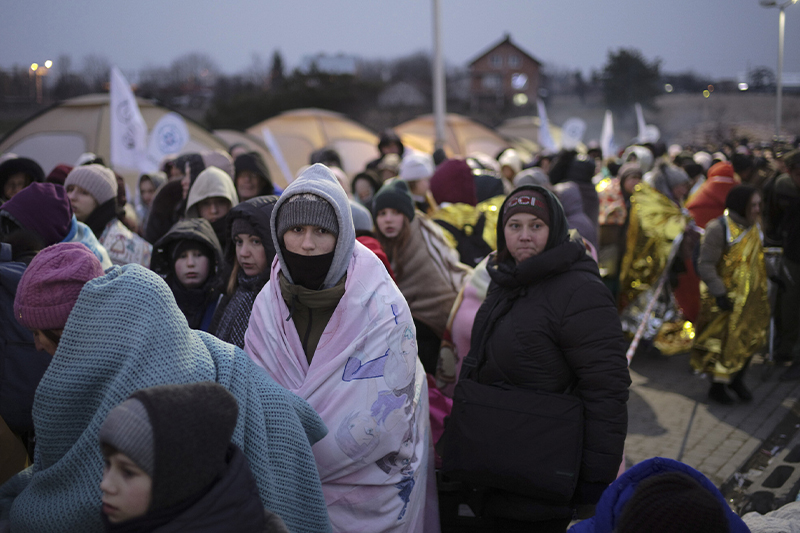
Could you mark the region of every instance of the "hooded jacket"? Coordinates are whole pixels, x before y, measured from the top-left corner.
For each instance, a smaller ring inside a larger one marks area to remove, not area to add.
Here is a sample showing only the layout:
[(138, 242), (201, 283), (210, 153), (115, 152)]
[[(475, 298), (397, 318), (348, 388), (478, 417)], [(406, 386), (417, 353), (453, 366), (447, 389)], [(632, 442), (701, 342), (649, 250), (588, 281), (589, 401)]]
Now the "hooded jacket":
[(725, 162), (716, 164), (709, 169), (708, 178), (685, 204), (698, 226), (704, 228), (712, 220), (722, 215), (725, 210), (725, 203), (728, 192), (739, 183), (734, 173), (733, 166), (729, 163)]
[[(152, 530), (155, 533), (176, 533), (190, 531), (196, 533), (214, 533), (222, 531), (235, 531), (245, 533), (289, 533), (280, 517), (264, 509), (259, 496), (258, 489), (244, 453), (235, 445), (231, 443), (226, 460), (226, 468), (209, 489), (196, 502), (163, 525)], [(111, 524), (107, 525), (107, 532), (131, 530), (125, 527), (135, 525), (125, 522), (118, 525)], [(135, 519), (144, 531), (147, 526), (147, 516)]]
[[(241, 270), (238, 275), (238, 286), (233, 294), (224, 296), (217, 307), (209, 331), (220, 339), (244, 347), (244, 335), (255, 298), (270, 278), (270, 267), (276, 254), (270, 230), (270, 219), (278, 197), (272, 196), (259, 196), (238, 204), (227, 215), (227, 233), (230, 237), (234, 221), (243, 217), (255, 230), (264, 248), (268, 265), (263, 272), (249, 279)], [(233, 240), (229, 239), (225, 252), (225, 261), (228, 268), (232, 268), (236, 261), (236, 252)]]
[(199, 217), (198, 204), (207, 198), (218, 197), (225, 198), (231, 203), (231, 207), (235, 207), (239, 203), (237, 194), (232, 179), (223, 171), (215, 167), (208, 167), (199, 175), (191, 187), (188, 194), (187, 201), (186, 216), (190, 218)]
[(583, 201), (581, 195), (581, 191), (577, 184), (570, 182), (564, 182), (555, 186), (556, 192), (565, 212), (567, 219), (570, 228), (578, 231), (580, 235), (588, 241), (596, 250), (599, 249), (598, 240), (597, 227), (591, 221), (583, 209)]
[[(512, 258), (500, 263), (492, 261), (488, 267), (491, 283), (487, 297), (477, 314), (472, 331), (471, 351), (480, 349), (483, 335), (490, 330), (486, 345), (486, 362), (478, 371), (477, 378), (480, 383), (510, 383), (518, 387), (562, 394), (572, 387), (583, 402), (585, 423), (582, 463), (576, 497), (576, 503), (595, 503), (606, 485), (615, 479), (620, 464), (627, 427), (627, 403), (630, 380), (625, 357), (625, 343), (612, 296), (601, 280), (597, 265), (586, 253), (583, 243), (569, 235), (566, 218), (560, 203), (552, 193), (539, 186), (523, 186), (516, 190), (536, 190), (547, 197), (550, 213), (549, 235), (545, 250), (517, 264)], [(503, 226), (497, 225), (498, 251), (507, 250)], [(498, 216), (501, 221), (507, 205), (505, 201)]]
[(329, 289), (336, 285), (346, 273), (349, 262), (352, 255), (355, 241), (355, 231), (352, 219), (352, 212), (346, 194), (333, 173), (328, 168), (321, 164), (314, 164), (306, 169), (303, 173), (288, 186), (276, 204), (271, 216), (271, 232), (273, 244), (279, 261), (282, 274), (293, 284), (292, 278), (280, 248), (283, 236), (277, 234), (277, 217), (283, 204), (293, 196), (305, 193), (313, 194), (322, 198), (332, 206), (336, 214), (339, 233), (334, 251), (334, 257), (327, 275), (323, 282), (322, 289)]
[(644, 480), (656, 475), (672, 472), (684, 473), (692, 477), (719, 501), (727, 518), (731, 533), (749, 533), (750, 530), (740, 517), (730, 508), (725, 498), (713, 483), (700, 472), (683, 463), (671, 459), (659, 457), (654, 457), (639, 463), (627, 471), (605, 491), (597, 504), (594, 516), (578, 523), (569, 529), (569, 533), (614, 533), (627, 503), (631, 498), (637, 486)]
[[(207, 331), (218, 302), (226, 270), (221, 247), (210, 223), (203, 218), (193, 218), (179, 222), (163, 237), (154, 245), (150, 268), (163, 277), (173, 292), (179, 307), (186, 317), (190, 328)], [(213, 253), (207, 279), (202, 286), (194, 289), (188, 289), (179, 282), (175, 274), (173, 252), (176, 245), (183, 241), (192, 241), (202, 244)]]
[[(199, 210), (199, 204), (204, 200), (217, 197), (226, 199), (230, 204), (231, 208), (236, 206), (239, 201), (233, 181), (229, 175), (217, 167), (209, 167), (201, 172), (190, 188), (187, 198), (186, 218), (193, 218), (200, 217)], [(221, 245), (225, 246), (231, 237), (227, 231), (226, 216), (223, 216), (211, 223)]]

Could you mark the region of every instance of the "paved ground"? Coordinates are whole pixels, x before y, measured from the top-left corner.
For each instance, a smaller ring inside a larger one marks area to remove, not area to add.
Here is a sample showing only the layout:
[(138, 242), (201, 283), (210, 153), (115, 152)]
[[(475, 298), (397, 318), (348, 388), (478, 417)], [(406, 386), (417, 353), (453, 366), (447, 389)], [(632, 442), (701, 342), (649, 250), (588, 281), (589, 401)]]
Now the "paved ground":
[[(644, 354), (635, 356), (631, 366), (631, 395), (629, 403), (629, 425), (626, 443), (626, 459), (629, 466), (650, 457), (661, 456), (680, 460), (701, 471), (720, 487), (737, 510), (759, 508), (762, 512), (793, 498), (797, 493), (800, 455), (800, 401), (800, 382), (781, 382), (777, 379), (784, 369), (763, 363), (757, 355), (744, 380), (755, 396), (753, 402), (724, 406), (709, 401), (707, 380), (691, 372), (688, 354), (667, 357)], [(772, 474), (771, 484), (777, 487), (761, 486)], [(755, 503), (750, 501), (756, 492), (762, 492)], [(789, 456), (796, 445), (798, 449), (794, 456)], [(784, 465), (776, 475), (771, 472)]]

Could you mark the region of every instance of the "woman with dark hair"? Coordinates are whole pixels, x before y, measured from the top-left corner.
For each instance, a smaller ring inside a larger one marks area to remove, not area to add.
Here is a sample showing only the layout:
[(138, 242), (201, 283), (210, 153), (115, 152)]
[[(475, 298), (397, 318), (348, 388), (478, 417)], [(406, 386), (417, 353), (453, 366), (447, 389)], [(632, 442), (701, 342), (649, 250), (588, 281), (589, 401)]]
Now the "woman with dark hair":
[(144, 229), (144, 237), (149, 243), (154, 243), (167, 233), (174, 224), (183, 218), (186, 208), (186, 201), (190, 189), (195, 180), (206, 167), (204, 160), (199, 153), (190, 153), (179, 156), (169, 164), (168, 182), (160, 187), (153, 199), (147, 225)]
[(43, 182), (45, 177), (43, 169), (36, 162), (31, 159), (22, 157), (14, 157), (0, 162), (0, 204), (11, 198), (22, 189), (35, 182)]
[[(532, 390), (560, 394), (570, 391), (582, 401), (584, 422), (582, 457), (575, 491), (570, 502), (531, 497), (487, 486), (482, 511), (499, 531), (565, 531), (575, 506), (596, 504), (604, 489), (615, 479), (621, 461), (627, 426), (627, 400), (630, 381), (625, 356), (625, 345), (613, 298), (601, 280), (597, 265), (587, 253), (582, 240), (568, 232), (568, 223), (561, 204), (551, 192), (541, 186), (522, 186), (513, 191), (500, 208), (497, 236), (498, 250), (490, 259), (487, 268), (492, 282), (474, 321), (469, 358), (478, 360), (478, 366), (461, 377), (483, 384), (501, 384), (504, 388)], [(536, 442), (519, 442), (519, 446), (529, 448), (531, 461), (536, 461)], [(510, 427), (507, 438), (514, 442), (514, 430)], [(476, 424), (474, 434), (488, 431)]]
[(230, 237), (226, 251), (226, 263), (232, 267), (225, 294), (218, 306), (209, 331), (220, 339), (243, 348), (245, 334), (255, 298), (270, 278), (270, 267), (275, 256), (275, 252), (270, 233), (270, 219), (277, 197), (273, 196), (259, 196), (241, 203), (230, 211), (228, 217), (228, 233)]
[(274, 188), (268, 168), (262, 156), (257, 152), (249, 152), (237, 156), (234, 161), (234, 181), (237, 193), (240, 201), (245, 201), (257, 196), (274, 195)]
[(713, 219), (707, 224), (701, 245), (697, 270), (703, 282), (701, 286), (701, 309), (697, 323), (691, 363), (695, 370), (708, 374), (712, 382), (708, 397), (719, 403), (730, 404), (735, 403), (725, 390), (725, 384), (743, 401), (752, 401), (752, 395), (744, 383), (744, 375), (752, 354), (764, 344), (770, 311), (767, 295), (767, 276), (763, 253), (761, 228), (758, 222), (761, 210), (761, 195), (757, 189), (749, 185), (739, 185), (730, 190), (726, 198), (726, 210), (723, 216)]

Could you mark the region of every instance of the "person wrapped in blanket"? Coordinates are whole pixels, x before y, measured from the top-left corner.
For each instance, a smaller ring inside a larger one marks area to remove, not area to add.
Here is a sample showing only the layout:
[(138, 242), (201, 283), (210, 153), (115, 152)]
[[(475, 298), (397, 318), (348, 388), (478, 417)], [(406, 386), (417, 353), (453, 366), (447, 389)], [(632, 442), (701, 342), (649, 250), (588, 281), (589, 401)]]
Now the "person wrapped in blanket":
[[(652, 313), (648, 318), (643, 337), (664, 354), (670, 355), (691, 349), (693, 331), (691, 323), (683, 319), (673, 296), (673, 290), (678, 284), (678, 276), (687, 260), (691, 262), (692, 253), (697, 237), (690, 215), (683, 207), (683, 202), (691, 183), (688, 174), (679, 167), (663, 163), (654, 170), (653, 187), (644, 182), (637, 184), (632, 195), (625, 254), (622, 260), (620, 275), (620, 291), (618, 302), (624, 331), (632, 337), (639, 327), (649, 306)], [(655, 294), (661, 277), (669, 266), (669, 283), (663, 283), (660, 290)], [(668, 266), (673, 244), (679, 239), (678, 247), (672, 261)], [(655, 295), (655, 305), (648, 306), (652, 303)]]

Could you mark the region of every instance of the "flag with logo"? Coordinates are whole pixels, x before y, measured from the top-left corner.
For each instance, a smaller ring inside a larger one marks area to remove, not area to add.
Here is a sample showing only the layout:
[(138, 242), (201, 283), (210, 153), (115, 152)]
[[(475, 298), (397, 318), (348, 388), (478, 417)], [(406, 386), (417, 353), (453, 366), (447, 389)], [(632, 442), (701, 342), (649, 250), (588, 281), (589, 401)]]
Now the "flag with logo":
[(538, 138), (538, 142), (542, 150), (550, 152), (556, 152), (558, 149), (550, 134), (549, 123), (544, 103), (541, 99), (537, 99), (537, 109), (540, 122)]
[(606, 110), (601, 132), (600, 142), (603, 158), (613, 157), (617, 155), (618, 148), (615, 141), (614, 135), (613, 116), (611, 110)]
[(138, 107), (135, 97), (128, 82), (117, 67), (113, 67), (111, 72), (110, 89), (110, 155), (112, 167), (119, 168), (134, 169), (140, 171), (146, 168), (147, 127)]

